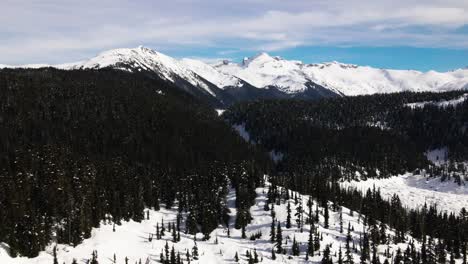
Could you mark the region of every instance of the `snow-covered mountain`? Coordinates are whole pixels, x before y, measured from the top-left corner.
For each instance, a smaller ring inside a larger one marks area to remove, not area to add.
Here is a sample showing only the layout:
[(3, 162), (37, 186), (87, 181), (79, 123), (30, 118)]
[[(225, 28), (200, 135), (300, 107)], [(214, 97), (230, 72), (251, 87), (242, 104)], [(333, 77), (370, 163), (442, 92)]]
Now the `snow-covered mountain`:
[(289, 94), (293, 94), (303, 92), (310, 87), (314, 87), (313, 81), (302, 71), (303, 65), (300, 61), (290, 61), (282, 59), (279, 57), (272, 57), (266, 53), (261, 53), (253, 58), (245, 58), (241, 64), (224, 61), (222, 63), (214, 64), (215, 68), (224, 73), (236, 76), (248, 82), (258, 88), (275, 87), (284, 92)]
[(182, 78), (193, 85), (206, 89), (207, 92), (212, 93), (205, 81), (202, 80), (191, 71), (186, 69), (180, 62), (171, 57), (147, 48), (141, 46), (134, 49), (117, 49), (106, 51), (91, 59), (71, 65), (69, 69), (96, 69), (100, 68), (111, 67), (132, 72), (145, 70), (155, 72), (163, 78), (170, 81), (175, 82), (177, 77)]
[(103, 52), (90, 60), (74, 63), (59, 67), (66, 69), (88, 69), (113, 68), (131, 72), (142, 72), (154, 75), (160, 78), (173, 83), (178, 87), (190, 93), (195, 96), (208, 101), (214, 104), (223, 103), (223, 96), (218, 86), (208, 81), (191, 70), (181, 61), (161, 53), (145, 47), (141, 46), (135, 48), (129, 48), (115, 49)]
[(468, 69), (462, 69), (443, 73), (434, 71), (424, 72), (409, 70), (397, 70), (379, 69), (366, 66), (359, 66), (335, 62), (315, 64), (305, 64), (299, 61), (292, 61), (270, 56), (264, 52), (252, 58), (245, 58), (241, 64), (224, 61), (213, 66), (222, 72), (236, 76), (259, 88), (274, 86), (287, 93), (302, 93), (312, 83), (317, 84), (338, 94), (348, 96), (379, 93), (390, 93), (406, 91), (444, 91), (468, 88)]
[(246, 101), (261, 98), (313, 98), (337, 96), (349, 96), (379, 93), (392, 93), (406, 91), (445, 91), (463, 89), (468, 89), (468, 69), (460, 69), (448, 72), (379, 69), (366, 66), (360, 66), (335, 62), (315, 64), (308, 64), (262, 53), (250, 58), (245, 58), (240, 64), (225, 60), (210, 65), (202, 61), (193, 59), (176, 59), (145, 47), (141, 47), (116, 49), (103, 52), (95, 57), (85, 61), (58, 65), (49, 65), (41, 64), (18, 66), (0, 65), (0, 68), (36, 68), (49, 66), (64, 69), (96, 69), (109, 67), (132, 72), (143, 72), (174, 83), (177, 87), (217, 106), (225, 106), (237, 101)]

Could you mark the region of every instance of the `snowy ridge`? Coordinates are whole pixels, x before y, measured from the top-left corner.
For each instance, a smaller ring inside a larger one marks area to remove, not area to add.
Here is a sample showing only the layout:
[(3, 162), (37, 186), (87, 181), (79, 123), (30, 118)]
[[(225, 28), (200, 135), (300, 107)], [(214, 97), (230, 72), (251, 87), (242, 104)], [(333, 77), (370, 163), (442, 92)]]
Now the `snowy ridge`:
[(302, 92), (309, 87), (306, 85), (311, 81), (305, 73), (301, 70), (303, 65), (300, 61), (291, 61), (285, 60), (279, 57), (272, 57), (266, 53), (261, 53), (253, 58), (245, 58), (241, 64), (227, 63), (219, 63), (215, 65), (218, 70), (227, 74), (233, 75), (238, 77), (258, 88), (265, 88), (272, 86), (279, 88), (282, 91), (290, 94), (293, 93)]
[[(310, 225), (304, 224), (302, 233), (293, 220), (291, 228), (286, 228), (287, 203), (283, 202), (279, 205), (274, 206), (276, 218), (282, 225), (283, 246), (286, 250), (287, 254), (277, 254), (275, 260), (272, 259), (271, 251), (274, 245), (269, 236), (272, 221), (271, 212), (263, 210), (267, 199), (268, 186), (256, 189), (257, 197), (254, 205), (249, 209), (253, 218), (250, 224), (246, 227), (247, 239), (241, 239), (241, 230), (234, 229), (235, 203), (235, 191), (231, 189), (227, 197), (227, 204), (230, 210), (230, 236), (226, 227), (220, 226), (211, 233), (209, 241), (202, 241), (202, 233), (197, 234), (198, 260), (190, 258), (190, 263), (208, 264), (213, 263), (235, 263), (235, 256), (237, 252), (241, 263), (247, 263), (246, 250), (252, 254), (256, 252), (261, 263), (320, 263), (322, 256), (318, 251), (306, 261), (306, 251), (309, 235)], [(109, 222), (102, 222), (101, 228), (93, 229), (91, 237), (76, 247), (61, 244), (57, 245), (57, 254), (58, 262), (69, 264), (74, 258), (80, 263), (84, 263), (91, 258), (92, 251), (96, 250), (98, 263), (113, 263), (114, 254), (118, 263), (125, 263), (124, 258), (128, 257), (128, 263), (134, 263), (140, 260), (146, 264), (160, 263), (160, 254), (167, 242), (169, 248), (174, 247), (175, 252), (180, 252), (182, 260), (187, 263), (185, 253), (188, 249), (191, 255), (194, 244), (193, 236), (181, 232), (181, 240), (176, 243), (172, 242), (171, 232), (166, 232), (162, 239), (149, 239), (155, 232), (155, 223), (161, 223), (163, 219), (165, 224), (174, 222), (178, 211), (176, 207), (172, 209), (162, 209), (158, 211), (147, 209), (149, 218), (139, 223), (131, 221), (116, 225), (113, 233), (113, 224)], [(323, 226), (324, 221), (323, 208), (319, 207), (319, 223), (314, 225), (323, 238), (320, 242), (320, 252), (329, 244), (332, 260), (336, 263), (339, 249), (345, 245), (348, 223), (352, 228), (350, 233), (353, 240), (357, 243), (364, 229), (362, 217), (346, 208), (342, 208), (342, 215), (344, 230), (340, 233), (340, 213), (330, 211), (329, 228)], [(52, 251), (55, 244), (51, 245), (37, 257), (29, 259), (24, 257), (10, 258), (6, 252), (6, 247), (5, 243), (0, 249), (0, 263), (17, 264), (48, 264), (53, 263)], [(399, 247), (403, 252), (408, 247), (406, 243), (394, 244), (390, 243), (386, 245), (380, 245), (377, 249), (381, 264), (385, 260), (384, 251), (388, 249), (393, 256)], [(291, 249), (293, 238), (299, 243), (300, 252), (299, 256), (291, 256)], [(303, 207), (307, 208), (308, 196), (292, 192), (293, 196), (297, 195)], [(295, 215), (297, 206), (291, 198), (291, 215)], [(249, 235), (261, 232), (261, 238), (254, 240), (250, 240)], [(351, 251), (356, 264), (359, 260), (358, 252)], [(420, 244), (415, 240), (415, 247), (420, 249)], [(386, 233), (394, 235), (388, 228)], [(313, 209), (317, 201), (313, 201)]]
[(198, 75), (188, 69), (179, 61), (173, 58), (140, 45), (138, 48), (130, 49), (116, 49), (104, 52), (93, 58), (87, 61), (75, 64), (70, 67), (70, 69), (96, 69), (100, 68), (111, 67), (132, 72), (144, 70), (154, 72), (164, 79), (175, 83), (177, 77), (184, 79), (193, 85), (204, 89), (212, 95), (216, 96), (215, 94), (204, 81), (200, 79)]
[(367, 66), (360, 66), (335, 62), (315, 64), (305, 64), (299, 61), (286, 60), (279, 57), (272, 57), (264, 52), (252, 58), (245, 58), (242, 64), (228, 63), (218, 63), (213, 66), (221, 71), (239, 77), (259, 88), (270, 86), (275, 86), (289, 93), (300, 92), (307, 88), (307, 82), (316, 83), (337, 93), (348, 96), (381, 93), (392, 93), (406, 91), (448, 91), (468, 88), (468, 69), (462, 69), (445, 73), (433, 71), (424, 72), (409, 70), (378, 69)]
[(424, 72), (409, 70), (401, 70), (379, 69), (366, 66), (359, 66), (336, 63), (330, 63), (326, 64), (306, 65), (305, 72), (316, 82), (322, 85), (339, 91), (345, 95), (355, 95), (381, 93), (392, 93), (406, 91), (412, 91), (416, 92), (427, 91), (445, 91), (463, 89), (467, 82), (468, 70), (458, 70), (454, 72), (447, 72), (443, 73), (434, 71)]
[(236, 77), (219, 71), (210, 65), (198, 60), (185, 58), (180, 61), (184, 66), (215, 85), (220, 88), (231, 87), (241, 87), (244, 85), (243, 81)]
[(216, 87), (222, 89), (229, 87), (240, 88), (245, 85), (260, 89), (275, 87), (281, 92), (291, 95), (300, 94), (309, 89), (314, 89), (318, 90), (324, 88), (334, 94), (348, 96), (409, 91), (419, 92), (424, 91), (438, 92), (464, 89), (468, 89), (468, 69), (460, 69), (448, 72), (403, 70), (381, 69), (340, 63), (335, 61), (326, 63), (306, 64), (300, 61), (288, 60), (265, 53), (261, 53), (250, 58), (246, 58), (240, 63), (234, 63), (226, 60), (210, 65), (196, 59), (183, 59), (179, 60), (150, 49), (141, 46), (137, 48), (125, 48), (106, 51), (91, 59), (80, 62), (57, 65), (35, 64), (19, 66), (0, 65), (0, 68), (30, 68), (53, 67), (61, 69), (93, 69), (111, 67), (132, 72), (145, 70), (153, 72), (164, 79), (174, 82), (178, 79), (183, 79), (192, 85), (205, 90), (215, 98), (217, 94), (209, 87)]

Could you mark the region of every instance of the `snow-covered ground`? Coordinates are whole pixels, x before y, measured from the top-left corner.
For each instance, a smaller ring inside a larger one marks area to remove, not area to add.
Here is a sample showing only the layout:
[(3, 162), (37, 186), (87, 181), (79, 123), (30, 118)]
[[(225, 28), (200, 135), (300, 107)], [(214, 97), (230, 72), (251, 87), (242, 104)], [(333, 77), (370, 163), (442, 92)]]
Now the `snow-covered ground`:
[(186, 67), (200, 76), (201, 76), (218, 87), (220, 88), (229, 87), (243, 87), (243, 81), (236, 77), (219, 71), (214, 68), (214, 67), (199, 60), (185, 58), (180, 61)]
[(406, 106), (411, 108), (413, 109), (418, 108), (422, 108), (427, 105), (432, 105), (437, 106), (443, 108), (451, 106), (455, 106), (463, 102), (468, 99), (468, 94), (465, 94), (457, 98), (451, 100), (447, 100), (436, 102), (429, 101), (412, 103), (406, 104)]
[(251, 142), (251, 138), (249, 132), (246, 130), (245, 125), (246, 124), (242, 124), (236, 125), (238, 124), (234, 125), (233, 126), (234, 129), (246, 142), (251, 143), (256, 143), (252, 141)]
[[(270, 240), (269, 236), (272, 219), (270, 211), (265, 211), (264, 207), (267, 197), (268, 187), (256, 189), (257, 195), (254, 206), (250, 209), (253, 219), (246, 229), (247, 239), (241, 239), (241, 231), (233, 228), (235, 219), (235, 191), (231, 190), (227, 197), (227, 203), (230, 210), (230, 236), (228, 237), (226, 227), (220, 226), (212, 232), (210, 240), (202, 241), (202, 234), (197, 234), (197, 243), (199, 251), (199, 260), (191, 259), (191, 263), (207, 264), (212, 263), (234, 263), (234, 257), (237, 252), (241, 263), (246, 263), (245, 251), (256, 251), (262, 263), (319, 263), (322, 257), (316, 254), (309, 261), (305, 261), (305, 253), (307, 246), (309, 225), (304, 225), (303, 232), (298, 229), (295, 222), (295, 210), (294, 200), (290, 199), (292, 214), (292, 228), (286, 229), (285, 224), (287, 214), (286, 203), (274, 206), (276, 217), (283, 227), (283, 244), (288, 254), (276, 254), (276, 260), (271, 260), (271, 250), (274, 245)], [(148, 236), (155, 233), (155, 224), (163, 219), (166, 224), (175, 221), (177, 212), (177, 207), (170, 210), (164, 209), (157, 211), (149, 210), (149, 220), (145, 220), (140, 223), (134, 222), (124, 222), (113, 232), (111, 223), (103, 223), (101, 227), (93, 230), (91, 238), (74, 248), (66, 245), (57, 245), (58, 250), (57, 254), (59, 262), (69, 264), (75, 257), (81, 264), (91, 257), (92, 250), (97, 250), (99, 263), (113, 263), (113, 256), (116, 255), (117, 263), (125, 263), (123, 258), (128, 257), (128, 263), (134, 263), (140, 259), (145, 263), (158, 263), (160, 254), (167, 242), (170, 248), (174, 247), (176, 251), (180, 251), (185, 264), (185, 250), (191, 251), (195, 243), (192, 235), (181, 234), (181, 241), (177, 243), (171, 243), (172, 236), (169, 232), (160, 240), (153, 239), (150, 243)], [(339, 227), (339, 212), (330, 211), (330, 226), (327, 230), (323, 225), (324, 221), (321, 213), (318, 230), (323, 236), (320, 250), (324, 249), (327, 244), (331, 246), (331, 255), (336, 262), (338, 260), (335, 256), (340, 246), (345, 246), (346, 228), (349, 222), (354, 229), (351, 234), (357, 245), (363, 226), (357, 213), (351, 215), (349, 209), (343, 208), (342, 212), (344, 232), (340, 234)], [(53, 264), (52, 249), (55, 244), (51, 244), (46, 251), (40, 253), (38, 257), (30, 259), (22, 257), (14, 258), (9, 257), (4, 246), (0, 248), (0, 264)], [(380, 260), (384, 260), (383, 252), (388, 247), (394, 253), (399, 246), (402, 250), (406, 249), (406, 244), (393, 245), (391, 244), (378, 247)], [(301, 252), (300, 256), (289, 257), (293, 237), (299, 242)], [(249, 239), (249, 235), (259, 231), (263, 234), (261, 238), (254, 241)], [(302, 194), (302, 200), (306, 213), (308, 196)], [(353, 252), (355, 262), (359, 261), (359, 256)]]
[(370, 179), (363, 181), (342, 182), (342, 187), (355, 187), (363, 191), (374, 188), (380, 189), (382, 196), (389, 199), (393, 194), (397, 194), (404, 205), (410, 208), (421, 208), (426, 203), (429, 205), (436, 204), (439, 210), (444, 210), (451, 211), (458, 214), (463, 207), (468, 208), (468, 186), (464, 185), (459, 185), (452, 181), (447, 181), (441, 182), (440, 177), (427, 177), (420, 175), (415, 175), (409, 173), (392, 177), (385, 179)]

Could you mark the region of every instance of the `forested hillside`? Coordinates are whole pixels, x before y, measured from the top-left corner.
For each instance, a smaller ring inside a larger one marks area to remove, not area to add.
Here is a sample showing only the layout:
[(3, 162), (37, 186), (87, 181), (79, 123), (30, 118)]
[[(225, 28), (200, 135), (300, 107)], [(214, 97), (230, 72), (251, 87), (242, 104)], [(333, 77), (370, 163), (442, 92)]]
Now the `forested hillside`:
[(51, 241), (76, 245), (90, 236), (92, 227), (97, 227), (102, 219), (111, 219), (118, 225), (122, 219), (140, 221), (145, 207), (159, 208), (160, 201), (170, 208), (177, 199), (179, 211), (189, 211), (186, 221), (190, 233), (201, 232), (207, 235), (220, 223), (224, 223), (227, 215), (224, 199), (230, 182), (237, 192), (238, 226), (246, 225), (249, 208), (255, 197), (255, 191), (268, 164), (268, 160), (247, 144), (209, 108), (197, 102), (189, 95), (177, 89), (167, 82), (149, 79), (142, 75), (112, 70), (84, 70), (64, 71), (47, 68), (36, 70), (0, 70), (0, 241), (8, 243), (12, 255), (35, 256)]
[[(439, 241), (438, 252), (429, 254), (442, 254), (437, 263), (446, 263), (445, 252), (452, 252), (456, 258), (460, 257), (460, 252), (466, 252), (466, 246), (468, 226), (468, 216), (465, 208), (460, 212), (448, 212), (443, 208), (427, 205), (414, 209), (407, 209), (398, 196), (394, 195), (391, 199), (384, 199), (377, 188), (363, 193), (353, 188), (344, 188), (339, 184), (341, 180), (376, 178), (384, 178), (404, 172), (426, 169), (429, 174), (440, 170), (447, 175), (451, 171), (462, 170), (460, 175), (467, 178), (466, 166), (460, 166), (455, 162), (468, 160), (468, 102), (463, 92), (452, 92), (448, 93), (407, 93), (325, 99), (318, 101), (285, 100), (281, 101), (261, 101), (234, 105), (222, 115), (233, 125), (243, 129), (251, 142), (272, 151), (277, 161), (277, 172), (272, 182), (311, 195), (323, 206), (329, 201), (336, 205), (341, 205), (364, 214), (369, 225), (368, 236), (378, 240), (376, 221), (387, 224), (396, 231), (395, 242), (404, 242), (406, 234), (410, 234), (424, 244), (418, 256), (409, 258), (407, 263), (435, 263), (437, 260), (428, 260), (427, 244)], [(454, 161), (450, 166), (437, 167), (426, 158), (425, 151), (442, 147), (448, 149), (448, 159)]]
[[(304, 166), (313, 167), (322, 164), (340, 166), (344, 169), (354, 167), (365, 167), (370, 176), (384, 177), (389, 174), (425, 167), (428, 163), (424, 151), (447, 146), (450, 160), (468, 160), (468, 132), (465, 128), (468, 123), (468, 100), (462, 101), (456, 104), (441, 107), (433, 103), (423, 104), (419, 107), (415, 107), (409, 103), (422, 102), (445, 101), (463, 96), (463, 92), (435, 93), (407, 93), (336, 98), (316, 101), (286, 100), (275, 100), (236, 104), (223, 114), (231, 124), (243, 125), (253, 141), (259, 143), (267, 149), (285, 154), (278, 168), (285, 171), (297, 170)], [(376, 170), (381, 171), (376, 176)]]

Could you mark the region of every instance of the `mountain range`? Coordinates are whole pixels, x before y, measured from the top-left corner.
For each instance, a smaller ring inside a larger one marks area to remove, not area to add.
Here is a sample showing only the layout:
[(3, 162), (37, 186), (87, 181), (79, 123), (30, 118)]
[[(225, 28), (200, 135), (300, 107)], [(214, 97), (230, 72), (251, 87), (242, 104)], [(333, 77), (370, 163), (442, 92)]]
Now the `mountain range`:
[(29, 68), (51, 67), (68, 70), (75, 69), (97, 69), (109, 67), (131, 72), (141, 72), (149, 76), (171, 82), (181, 89), (217, 107), (223, 107), (239, 101), (246, 101), (258, 99), (289, 98), (312, 99), (325, 97), (348, 96), (382, 93), (392, 93), (406, 91), (444, 91), (468, 89), (468, 69), (459, 69), (447, 72), (381, 69), (365, 66), (360, 66), (335, 62), (312, 64), (307, 64), (300, 61), (288, 60), (262, 52), (254, 57), (246, 58), (240, 63), (225, 60), (210, 64), (194, 59), (176, 59), (143, 46), (135, 48), (115, 49), (103, 52), (91, 59), (79, 62), (56, 65), (47, 65), (43, 64), (16, 66), (0, 65), (0, 68), (12, 67)]

